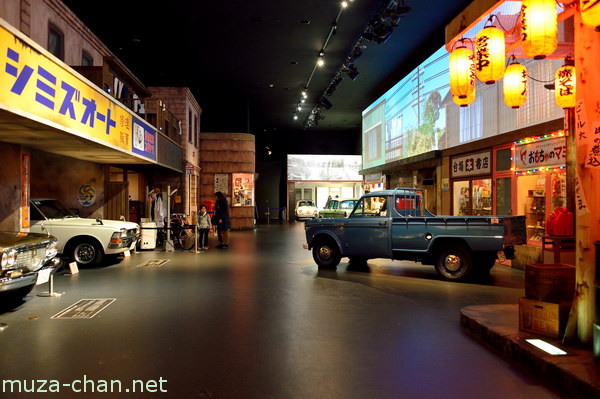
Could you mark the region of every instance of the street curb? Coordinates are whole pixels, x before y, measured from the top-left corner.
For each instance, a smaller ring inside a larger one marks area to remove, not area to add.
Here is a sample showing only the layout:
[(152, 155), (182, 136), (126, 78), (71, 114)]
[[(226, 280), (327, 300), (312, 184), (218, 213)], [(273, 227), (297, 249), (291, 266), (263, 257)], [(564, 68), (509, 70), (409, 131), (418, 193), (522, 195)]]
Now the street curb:
[[(560, 341), (521, 332), (518, 328), (518, 304), (512, 305), (489, 305), (464, 307), (460, 312), (460, 323), (465, 333), (476, 340), (490, 347), (504, 357), (520, 363), (545, 381), (577, 398), (585, 399), (600, 398), (600, 365), (596, 365), (591, 351), (575, 347), (563, 346)], [(549, 355), (524, 341), (530, 338), (541, 338), (548, 342), (565, 350), (569, 354), (562, 356), (555, 356)]]

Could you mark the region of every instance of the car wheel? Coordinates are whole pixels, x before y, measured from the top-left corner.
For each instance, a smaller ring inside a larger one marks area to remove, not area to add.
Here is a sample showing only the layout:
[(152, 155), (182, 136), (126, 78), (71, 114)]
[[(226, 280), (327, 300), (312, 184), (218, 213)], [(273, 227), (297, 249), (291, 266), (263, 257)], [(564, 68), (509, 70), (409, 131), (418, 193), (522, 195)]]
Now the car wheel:
[(331, 239), (319, 239), (313, 247), (312, 252), (314, 260), (320, 269), (335, 269), (339, 263), (341, 259), (340, 251), (336, 243)]
[(95, 242), (90, 239), (83, 239), (76, 242), (72, 245), (71, 258), (76, 261), (79, 266), (95, 266), (99, 264), (102, 260), (104, 254), (102, 248)]
[(470, 275), (472, 271), (472, 261), (470, 252), (463, 246), (459, 244), (460, 245), (449, 245), (441, 248), (436, 257), (434, 266), (440, 276), (447, 280), (454, 281), (459, 281), (467, 279)]

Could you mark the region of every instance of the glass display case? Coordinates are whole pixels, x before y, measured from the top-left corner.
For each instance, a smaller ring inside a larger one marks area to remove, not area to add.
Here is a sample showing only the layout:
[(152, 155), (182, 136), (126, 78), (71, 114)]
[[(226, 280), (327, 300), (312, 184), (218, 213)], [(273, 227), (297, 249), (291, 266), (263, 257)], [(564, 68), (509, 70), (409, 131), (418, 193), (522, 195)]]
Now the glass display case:
[(546, 203), (545, 190), (535, 189), (537, 190), (528, 190), (526, 210), (526, 217), (527, 239), (529, 241), (542, 241), (545, 231), (546, 207)]
[(237, 174), (232, 174), (233, 190), (232, 206), (254, 206), (254, 174), (249, 174), (239, 173)]

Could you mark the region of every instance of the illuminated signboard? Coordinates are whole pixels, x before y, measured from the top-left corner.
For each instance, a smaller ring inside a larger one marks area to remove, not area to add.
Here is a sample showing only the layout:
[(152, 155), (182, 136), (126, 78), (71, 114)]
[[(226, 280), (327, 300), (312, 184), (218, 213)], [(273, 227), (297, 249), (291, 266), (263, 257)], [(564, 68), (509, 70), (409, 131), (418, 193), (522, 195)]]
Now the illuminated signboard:
[(47, 124), (61, 126), (71, 133), (130, 153), (134, 153), (152, 160), (157, 160), (154, 145), (155, 129), (136, 119), (136, 125), (144, 127), (144, 150), (132, 146), (133, 133), (132, 113), (114, 101), (110, 97), (94, 86), (88, 83), (46, 53), (19, 32), (5, 26), (5, 22), (0, 20), (0, 107), (27, 117), (42, 121)]
[(567, 150), (565, 137), (556, 139), (546, 140), (515, 146), (515, 155), (516, 169), (520, 170), (538, 167), (544, 167), (562, 165), (566, 165), (566, 158)]
[(362, 176), (358, 173), (361, 166), (361, 156), (357, 155), (288, 155), (288, 181), (363, 181)]
[(149, 159), (156, 160), (156, 130), (140, 119), (133, 116), (133, 136), (132, 151)]

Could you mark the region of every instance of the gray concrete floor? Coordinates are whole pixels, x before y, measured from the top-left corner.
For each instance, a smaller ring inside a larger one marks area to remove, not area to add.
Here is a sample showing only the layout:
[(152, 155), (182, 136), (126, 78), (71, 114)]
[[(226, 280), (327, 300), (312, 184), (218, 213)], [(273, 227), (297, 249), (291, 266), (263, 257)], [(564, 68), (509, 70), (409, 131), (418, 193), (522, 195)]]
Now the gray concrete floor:
[[(301, 249), (304, 238), (303, 223), (263, 226), (252, 232), (231, 232), (231, 250), (212, 249), (206, 253), (143, 251), (109, 266), (82, 270), (78, 276), (56, 276), (56, 289), (67, 293), (58, 299), (33, 296), (46, 287), (37, 287), (22, 306), (0, 315), (0, 323), (9, 324), (0, 334), (0, 379), (47, 379), (67, 383), (77, 379), (122, 380), (123, 391), (133, 379), (166, 379), (166, 393), (86, 394), (91, 397), (258, 398), (479, 398), (561, 398), (567, 396), (549, 388), (539, 378), (516, 364), (510, 364), (464, 334), (459, 326), (460, 309), (469, 305), (516, 303), (523, 294), (523, 272), (496, 265), (489, 281), (478, 283), (450, 283), (439, 280), (432, 268), (409, 262), (394, 262), (382, 259), (369, 262), (369, 270), (352, 270), (344, 258), (337, 271), (318, 271), (308, 251)], [(83, 298), (116, 298), (115, 302), (92, 319), (76, 320), (50, 319), (55, 314)], [(138, 268), (144, 260), (161, 258), (171, 260), (160, 268)], [(62, 387), (58, 397), (81, 397)], [(0, 397), (20, 397), (16, 395), (0, 392)]]

